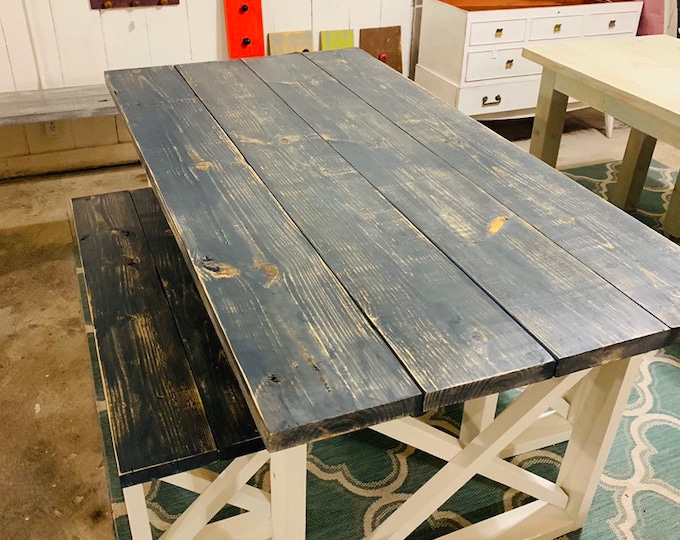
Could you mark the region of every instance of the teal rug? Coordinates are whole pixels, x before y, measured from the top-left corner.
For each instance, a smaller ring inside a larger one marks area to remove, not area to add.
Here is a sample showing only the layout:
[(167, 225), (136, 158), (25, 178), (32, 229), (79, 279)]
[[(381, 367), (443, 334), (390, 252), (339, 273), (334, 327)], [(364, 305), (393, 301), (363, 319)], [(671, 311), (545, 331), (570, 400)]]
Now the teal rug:
[[(582, 531), (569, 535), (569, 539), (594, 540), (625, 539), (680, 539), (680, 345), (646, 355), (610, 455), (587, 522)], [(437, 459), (369, 430), (311, 444), (308, 460), (308, 539), (318, 540), (363, 538), (434, 474), (443, 464)], [(435, 538), (532, 500), (524, 494), (476, 476), (411, 535), (411, 539), (426, 540)], [(192, 501), (196, 495), (155, 480), (145, 485), (148, 510), (156, 539)], [(636, 217), (657, 230), (674, 182), (674, 174), (662, 164), (653, 162)], [(131, 540), (120, 486), (117, 481), (98, 368), (93, 354), (93, 370), (106, 449), (116, 540)], [(552, 480), (556, 477), (564, 450), (564, 443), (512, 458), (514, 463)], [(616, 179), (618, 162), (567, 170), (572, 178), (605, 198)], [(458, 434), (462, 407), (454, 406), (424, 415), (427, 422), (453, 434)], [(255, 476), (253, 484), (268, 490), (268, 476), (266, 466)], [(509, 391), (501, 396), (499, 408), (506, 406), (515, 394)], [(221, 517), (234, 513), (235, 509), (226, 509)], [(226, 464), (217, 463), (214, 470), (219, 470)], [(90, 335), (91, 351), (95, 343)]]

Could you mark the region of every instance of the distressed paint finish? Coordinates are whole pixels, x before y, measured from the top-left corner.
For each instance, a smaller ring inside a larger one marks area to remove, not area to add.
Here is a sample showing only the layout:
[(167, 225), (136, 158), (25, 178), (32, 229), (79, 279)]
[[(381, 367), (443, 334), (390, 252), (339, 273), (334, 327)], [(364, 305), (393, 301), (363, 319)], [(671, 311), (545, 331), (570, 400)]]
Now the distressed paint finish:
[(354, 31), (350, 29), (348, 30), (336, 30), (320, 31), (320, 50), (334, 50), (346, 48), (350, 48), (354, 46)]
[(173, 67), (110, 72), (106, 77), (129, 126), (170, 225), (175, 232), (237, 375), (268, 450), (278, 450), (422, 410), (422, 393), (384, 342), (380, 339), (323, 262)]
[[(268, 449), (278, 450), (413, 413), (427, 407), (476, 396), (657, 348), (669, 342), (671, 333), (661, 313), (649, 309), (644, 288), (635, 296), (600, 271), (597, 261), (584, 261), (583, 240), (569, 248), (553, 236), (550, 226), (561, 213), (582, 202), (605, 215), (612, 207), (583, 189), (566, 201), (550, 199), (553, 216), (530, 208), (541, 203), (536, 191), (521, 192), (525, 181), (544, 182), (543, 201), (553, 185), (567, 194), (573, 183), (429, 95), (361, 51), (345, 50), (308, 55), (108, 72), (108, 84), (130, 128), (164, 212), (176, 236)], [(679, 263), (680, 253), (657, 243), (648, 255)], [(618, 213), (599, 220), (602, 228), (612, 227), (626, 217)], [(625, 249), (609, 260), (623, 267)], [(635, 233), (647, 230), (624, 222)], [(451, 147), (456, 150), (455, 158), (443, 151)], [(645, 289), (653, 297), (658, 289)]]
[(124, 192), (76, 199), (73, 204), (74, 216), (96, 336), (99, 361), (103, 379), (118, 471), (122, 485), (129, 485), (203, 465), (215, 460), (219, 455), (184, 349), (156, 272), (154, 262), (148, 250), (143, 231), (129, 194)]
[[(252, 61), (248, 65), (319, 135), (336, 151), (492, 298), (497, 302), (555, 357), (561, 372), (566, 373), (601, 363), (604, 358), (619, 358), (662, 346), (670, 329), (477, 186), (303, 56), (295, 55), (275, 64)], [(356, 195), (357, 204), (366, 198)], [(217, 116), (230, 113), (214, 111)]]
[[(243, 63), (190, 65), (179, 68), (189, 84), (231, 138), (252, 167), (398, 356), (425, 393), (425, 408), (429, 409), (540, 380), (554, 371), (554, 364), (549, 354), (383, 197), (248, 68), (273, 64), (249, 60)], [(223, 95), (240, 95), (229, 109), (221, 106)], [(294, 57), (313, 67), (303, 56), (287, 57), (281, 65), (285, 71)], [(262, 102), (269, 104), (266, 115), (252, 114)]]
[(362, 99), (505, 206), (648, 311), (673, 330), (671, 340), (676, 341), (680, 333), (680, 275), (678, 268), (680, 248), (657, 233), (568, 178), (452, 108), (415, 84), (410, 83), (372, 60), (368, 55), (356, 50), (343, 50), (309, 55), (310, 59)]
[(156, 198), (150, 188), (130, 192), (155, 264), (157, 273), (172, 313), (197, 385), (206, 414), (222, 459), (228, 459), (262, 449), (263, 445), (236, 379), (226, 359), (226, 355), (200, 297), (184, 259)]

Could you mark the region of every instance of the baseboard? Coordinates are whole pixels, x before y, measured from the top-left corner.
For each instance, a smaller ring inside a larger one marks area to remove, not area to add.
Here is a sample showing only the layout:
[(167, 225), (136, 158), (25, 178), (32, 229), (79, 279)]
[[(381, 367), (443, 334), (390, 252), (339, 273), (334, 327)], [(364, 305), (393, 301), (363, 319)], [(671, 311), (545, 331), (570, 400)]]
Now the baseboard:
[(103, 146), (84, 148), (80, 148), (35, 154), (8, 157), (0, 159), (0, 179), (8, 179), (41, 174), (45, 174), (100, 167), (134, 163), (139, 161), (134, 145), (129, 142)]

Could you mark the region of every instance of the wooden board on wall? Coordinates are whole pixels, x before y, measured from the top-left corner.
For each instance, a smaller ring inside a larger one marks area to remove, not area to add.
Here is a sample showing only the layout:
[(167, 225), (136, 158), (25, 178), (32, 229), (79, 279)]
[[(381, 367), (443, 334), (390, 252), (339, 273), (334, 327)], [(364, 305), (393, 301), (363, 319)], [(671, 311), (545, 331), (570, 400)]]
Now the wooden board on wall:
[(349, 29), (347, 30), (332, 30), (320, 32), (320, 50), (332, 50), (350, 48), (354, 46), (354, 35), (353, 30)]
[(393, 27), (375, 28), (365, 28), (360, 30), (360, 48), (382, 61), (402, 74), (401, 26), (391, 26)]
[(313, 37), (310, 29), (305, 31), (287, 32), (277, 32), (268, 34), (269, 55), (273, 56), (298, 52), (309, 52), (313, 50)]
[(234, 59), (265, 55), (265, 50), (261, 0), (224, 0), (224, 8), (229, 58)]

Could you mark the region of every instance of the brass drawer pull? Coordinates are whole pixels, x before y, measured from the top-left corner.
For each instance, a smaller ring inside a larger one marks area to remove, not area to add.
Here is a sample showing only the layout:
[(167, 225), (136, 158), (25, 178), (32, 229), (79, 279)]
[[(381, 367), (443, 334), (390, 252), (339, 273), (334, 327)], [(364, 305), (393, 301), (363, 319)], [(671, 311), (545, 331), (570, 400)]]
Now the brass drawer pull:
[(503, 33), (503, 28), (497, 28), (495, 32), (495, 38), (499, 38), (502, 37)]
[(482, 99), (482, 106), (485, 107), (498, 105), (501, 103), (502, 99), (501, 95), (497, 94), (494, 99), (494, 101), (489, 101), (489, 100), (488, 96), (484, 96)]
[(505, 69), (510, 69), (512, 68), (514, 63), (514, 59), (508, 59), (505, 64)]
[(558, 33), (561, 32), (561, 23), (559, 23), (554, 25), (554, 30), (553, 28), (554, 33)]
[(609, 29), (611, 29), (615, 28), (616, 24), (616, 20), (610, 20), (608, 25)]

